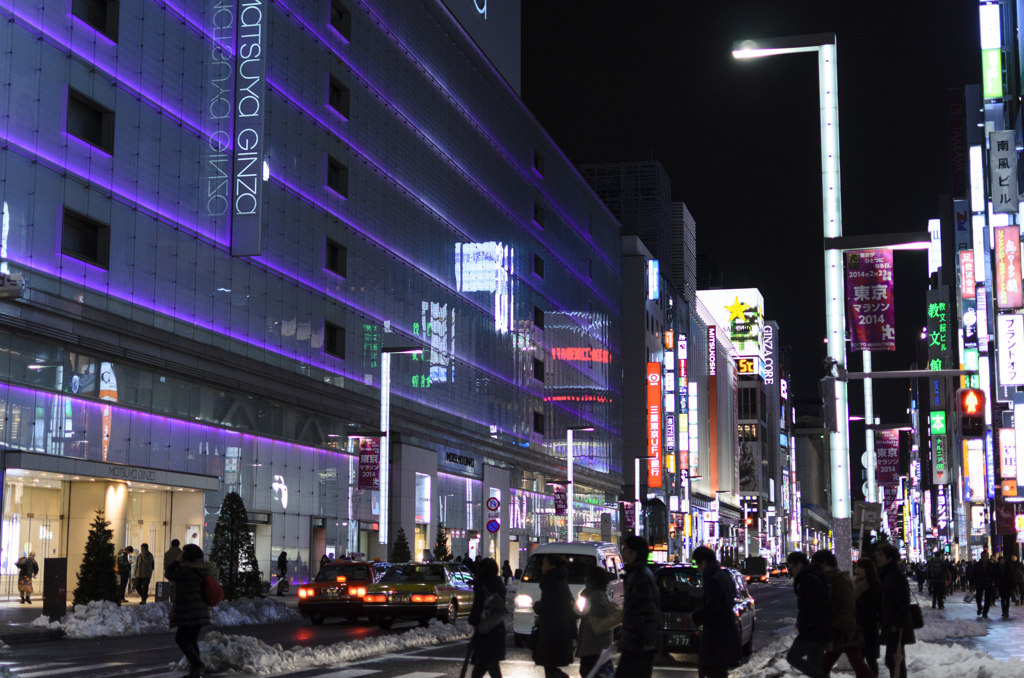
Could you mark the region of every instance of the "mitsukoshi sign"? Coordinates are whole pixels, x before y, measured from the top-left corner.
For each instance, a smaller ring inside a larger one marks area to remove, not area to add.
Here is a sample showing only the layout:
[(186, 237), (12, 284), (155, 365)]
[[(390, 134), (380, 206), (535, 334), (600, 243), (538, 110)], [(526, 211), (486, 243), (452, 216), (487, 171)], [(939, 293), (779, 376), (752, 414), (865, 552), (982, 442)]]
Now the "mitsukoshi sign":
[(239, 0), (237, 20), (234, 120), (233, 192), (232, 209), (231, 256), (256, 256), (262, 253), (261, 217), (263, 162), (265, 144), (264, 125), (266, 98), (266, 0)]

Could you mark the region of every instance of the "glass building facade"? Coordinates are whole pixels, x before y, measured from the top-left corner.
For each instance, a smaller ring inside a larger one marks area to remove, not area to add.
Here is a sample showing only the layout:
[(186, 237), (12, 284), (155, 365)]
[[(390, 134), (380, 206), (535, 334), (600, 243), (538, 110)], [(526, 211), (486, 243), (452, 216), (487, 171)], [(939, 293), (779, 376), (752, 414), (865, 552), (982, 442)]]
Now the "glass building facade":
[[(565, 477), (565, 432), (568, 426), (595, 426), (575, 442), (577, 526), (594, 539), (616, 528), (615, 502), (621, 489), (621, 295), (619, 226), (444, 5), (326, 0), (147, 0), (105, 4), (105, 16), (64, 0), (40, 0), (35, 7), (4, 3), (2, 82), (0, 272), (23, 276), (23, 296), (0, 302), (0, 395), (6, 418), (0, 440), (21, 469), (5, 462), (4, 557), (36, 547), (36, 531), (9, 533), (25, 512), (9, 499), (44, 483), (59, 516), (73, 506), (74, 483), (96, 481), (76, 470), (74, 459), (142, 471), (150, 495), (198, 491), (204, 504), (178, 528), (208, 546), (222, 493), (237, 488), (247, 502), (265, 576), (284, 549), (297, 580), (310, 574), (322, 553), (388, 556), (378, 549), (379, 496), (353, 486), (359, 468), (348, 434), (378, 427), (383, 348), (421, 346), (423, 355), (395, 356), (391, 373), (392, 531), (402, 526), (419, 557), (444, 521), (455, 552), (476, 551), (512, 558), (519, 546), (564, 537), (564, 518), (553, 514), (551, 481)], [(104, 500), (126, 526), (114, 536), (125, 544), (148, 540), (157, 554), (178, 534), (134, 528), (132, 487), (123, 501)], [(261, 86), (262, 166), (245, 174), (244, 101)], [(75, 572), (75, 528), (61, 520), (62, 540), (47, 555), (66, 554)], [(501, 496), (497, 532), (487, 533), (485, 498)], [(240, 217), (240, 200), (257, 194), (257, 223)], [(248, 69), (257, 38), (264, 81)], [(103, 482), (116, 484), (135, 471), (113, 469)], [(146, 509), (154, 525), (168, 508)], [(244, 239), (258, 251), (237, 257)]]

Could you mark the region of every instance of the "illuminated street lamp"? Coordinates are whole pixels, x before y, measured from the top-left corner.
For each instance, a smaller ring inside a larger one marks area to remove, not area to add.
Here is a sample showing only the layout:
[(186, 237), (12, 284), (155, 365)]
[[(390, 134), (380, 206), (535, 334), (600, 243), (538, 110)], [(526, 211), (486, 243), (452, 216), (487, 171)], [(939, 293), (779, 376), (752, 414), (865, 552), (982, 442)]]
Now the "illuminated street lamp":
[[(835, 33), (734, 42), (733, 57), (743, 59), (815, 51), (818, 57), (824, 237), (828, 238), (842, 236), (839, 148), (836, 48)], [(836, 380), (834, 403), (836, 410), (837, 432), (829, 434), (832, 463), (831, 476), (833, 493), (831, 505), (836, 533), (844, 539), (850, 535), (850, 480), (848, 430), (847, 386), (845, 381)], [(842, 252), (837, 249), (825, 249), (826, 320), (828, 353), (838, 367), (846, 368), (844, 291)], [(838, 554), (841, 569), (849, 569), (850, 552), (842, 548)]]
[(381, 421), (380, 426), (381, 434), (380, 457), (380, 492), (379, 543), (385, 547), (383, 556), (386, 556), (389, 530), (389, 491), (390, 487), (389, 468), (390, 453), (389, 442), (390, 404), (390, 371), (392, 354), (409, 354), (418, 355), (423, 353), (423, 349), (418, 347), (393, 347), (381, 349), (381, 367), (382, 371), (381, 386)]
[(573, 435), (575, 431), (593, 431), (596, 429), (592, 426), (567, 427), (567, 514), (568, 518), (567, 523), (567, 541), (572, 542), (574, 538), (574, 477), (573, 468), (574, 464), (573, 441)]

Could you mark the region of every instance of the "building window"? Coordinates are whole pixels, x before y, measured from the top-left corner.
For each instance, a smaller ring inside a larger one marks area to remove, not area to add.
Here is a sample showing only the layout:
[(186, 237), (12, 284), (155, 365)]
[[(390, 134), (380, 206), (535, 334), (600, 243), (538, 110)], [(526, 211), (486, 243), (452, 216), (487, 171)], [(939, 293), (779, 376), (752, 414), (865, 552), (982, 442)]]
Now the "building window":
[(537, 329), (544, 330), (544, 311), (538, 307), (534, 306), (534, 324)]
[(71, 7), (72, 14), (112, 41), (117, 43), (118, 33), (119, 2), (115, 0), (72, 0)]
[(114, 136), (114, 113), (91, 99), (74, 90), (68, 89), (67, 123), (66, 131), (70, 134), (93, 146), (98, 148), (109, 154), (113, 154)]
[(328, 105), (335, 111), (347, 120), (350, 112), (350, 92), (335, 76), (329, 75)]
[(325, 268), (343, 278), (347, 276), (347, 249), (343, 246), (329, 239), (326, 241), (325, 256)]
[(535, 173), (538, 177), (544, 177), (544, 160), (542, 155), (534, 148), (533, 151), (533, 169)]
[(541, 228), (544, 228), (544, 218), (545, 216), (544, 209), (538, 202), (534, 201), (533, 204), (533, 220), (534, 224)]
[(109, 265), (109, 252), (110, 230), (109, 226), (81, 214), (65, 209), (63, 215), (61, 234), (61, 243), (62, 253), (107, 269)]
[(593, 280), (593, 262), (592, 258), (588, 258), (587, 274), (589, 280)]
[(539, 412), (534, 412), (533, 417), (533, 429), (535, 433), (544, 434), (545, 432), (545, 428), (544, 415)]
[(344, 328), (325, 321), (324, 326), (324, 339), (323, 348), (324, 352), (335, 357), (345, 359), (345, 330)]
[(330, 15), (330, 25), (347, 41), (351, 41), (351, 21), (352, 17), (351, 13), (345, 5), (339, 0), (331, 0)]
[(343, 197), (348, 198), (348, 168), (331, 156), (327, 156), (327, 187)]
[(533, 270), (534, 274), (543, 279), (544, 277), (544, 260), (538, 255), (534, 253), (533, 262)]
[(545, 379), (545, 368), (544, 363), (541, 359), (533, 358), (533, 378), (539, 382), (544, 383)]

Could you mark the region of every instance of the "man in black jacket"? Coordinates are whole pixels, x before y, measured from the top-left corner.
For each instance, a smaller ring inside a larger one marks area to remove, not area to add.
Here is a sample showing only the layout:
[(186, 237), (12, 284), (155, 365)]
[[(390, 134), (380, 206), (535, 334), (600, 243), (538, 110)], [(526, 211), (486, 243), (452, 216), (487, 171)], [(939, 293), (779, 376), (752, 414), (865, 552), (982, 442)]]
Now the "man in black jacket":
[(977, 615), (987, 619), (989, 610), (992, 605), (995, 591), (996, 577), (998, 570), (997, 566), (992, 562), (987, 551), (983, 551), (979, 562), (975, 565), (972, 582), (976, 593)]
[[(879, 616), (880, 642), (886, 644), (885, 661), (891, 678), (906, 678), (907, 674), (904, 646), (916, 642), (911, 612), (910, 591), (906, 576), (899, 566), (900, 553), (890, 542), (879, 546), (876, 553), (879, 577), (882, 584)], [(897, 672), (897, 662), (900, 666)]]
[(797, 635), (787, 656), (787, 661), (795, 668), (811, 678), (823, 678), (822, 661), (830, 639), (830, 623), (829, 590), (826, 576), (821, 565), (811, 565), (803, 552), (793, 552), (787, 558), (788, 569), (794, 578), (794, 588), (797, 598), (798, 607), (797, 618)]
[(692, 558), (703, 578), (703, 606), (691, 614), (692, 623), (702, 626), (698, 661), (699, 667), (699, 678), (728, 678), (729, 667), (739, 664), (742, 659), (740, 634), (736, 624), (734, 609), (736, 594), (736, 586), (731, 576), (717, 563), (714, 551), (702, 545), (693, 551)]
[(661, 632), (660, 598), (653, 575), (646, 565), (649, 549), (647, 542), (642, 537), (634, 536), (626, 538), (621, 552), (626, 574), (624, 585), (623, 620), (621, 634), (618, 645), (621, 655), (614, 678), (652, 678), (654, 656), (660, 648)]

